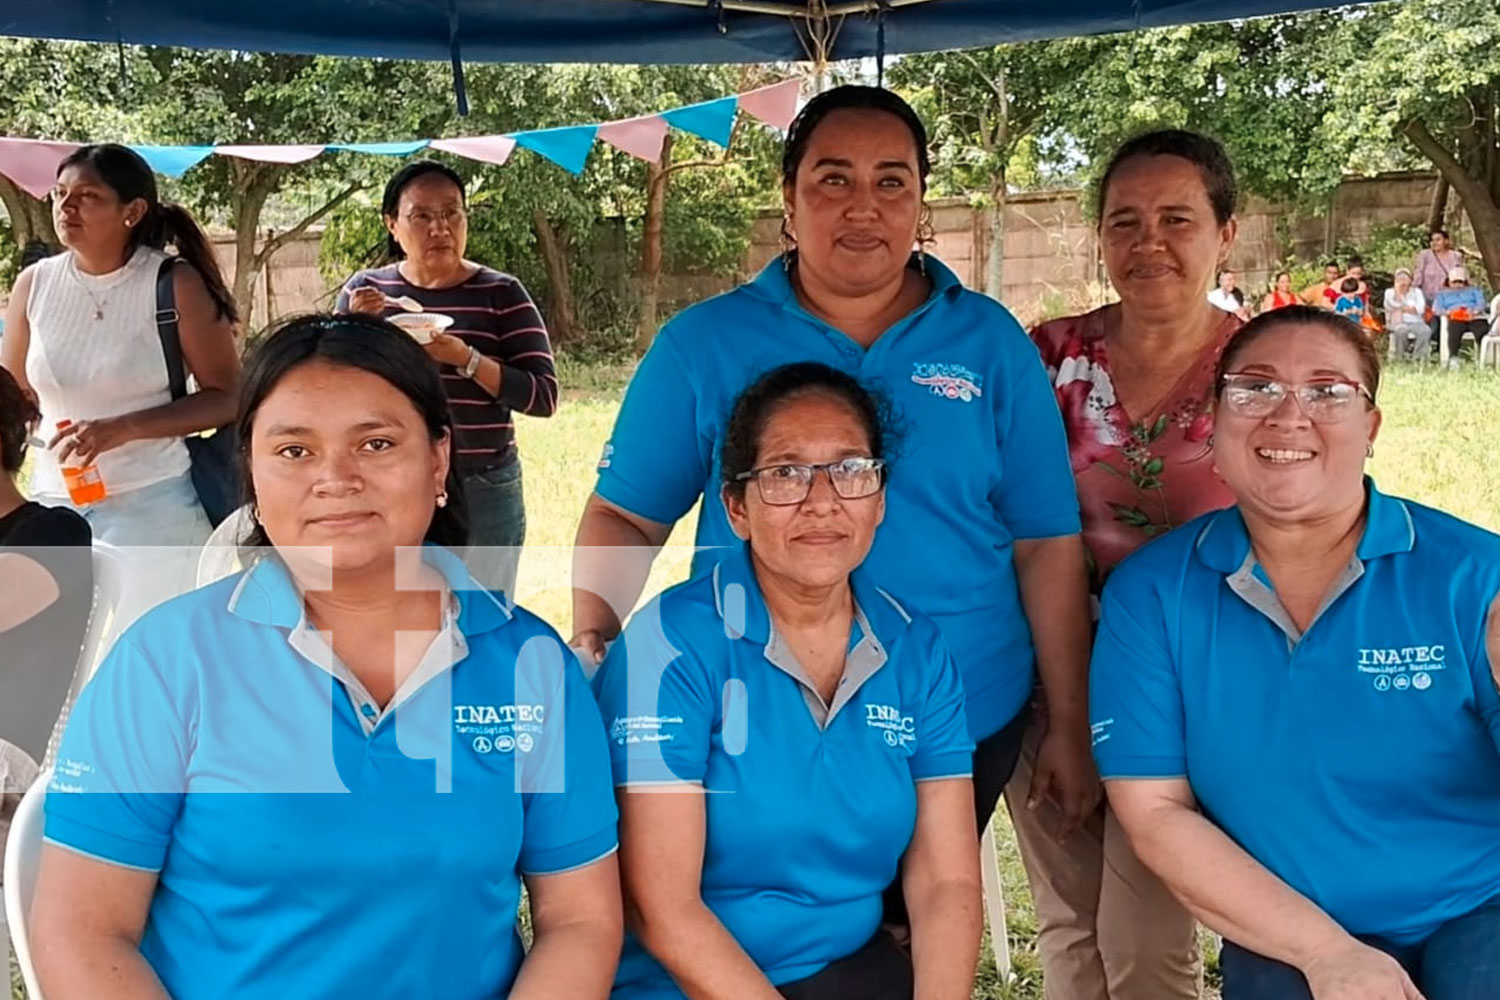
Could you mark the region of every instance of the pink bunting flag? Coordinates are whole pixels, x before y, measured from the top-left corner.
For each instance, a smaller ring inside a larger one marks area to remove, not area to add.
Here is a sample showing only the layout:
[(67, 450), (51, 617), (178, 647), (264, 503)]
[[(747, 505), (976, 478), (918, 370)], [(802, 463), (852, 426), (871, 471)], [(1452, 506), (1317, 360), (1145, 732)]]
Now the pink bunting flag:
[(783, 82), (754, 90), (739, 95), (739, 108), (761, 121), (778, 129), (786, 130), (796, 115), (801, 82), (795, 78)]
[(322, 154), (325, 148), (323, 145), (220, 145), (214, 151), (215, 155), (227, 156), (262, 162), (290, 165), (308, 161)]
[(648, 115), (604, 124), (599, 127), (597, 138), (628, 154), (648, 162), (660, 161), (663, 146), (668, 130), (668, 123), (660, 115)]
[(505, 135), (484, 136), (433, 140), (429, 147), (474, 160), (499, 165), (505, 164), (516, 146), (515, 138)]
[(54, 185), (59, 164), (70, 154), (79, 148), (79, 144), (14, 138), (0, 138), (0, 172), (33, 197), (42, 199), (46, 197)]

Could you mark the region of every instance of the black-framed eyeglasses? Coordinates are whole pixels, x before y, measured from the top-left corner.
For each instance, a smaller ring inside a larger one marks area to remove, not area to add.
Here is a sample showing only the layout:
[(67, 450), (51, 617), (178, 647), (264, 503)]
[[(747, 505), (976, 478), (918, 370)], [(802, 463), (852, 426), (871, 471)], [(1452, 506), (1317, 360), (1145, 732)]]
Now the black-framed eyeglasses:
[(772, 505), (795, 505), (803, 502), (810, 494), (815, 476), (820, 471), (826, 472), (835, 493), (841, 498), (848, 500), (865, 498), (878, 492), (884, 484), (886, 463), (881, 459), (865, 457), (852, 457), (835, 462), (815, 464), (778, 464), (749, 470), (734, 477), (737, 482), (754, 480), (762, 502)]
[(1222, 400), (1231, 412), (1251, 418), (1264, 418), (1278, 411), (1288, 395), (1294, 395), (1303, 413), (1313, 422), (1330, 423), (1346, 419), (1355, 409), (1350, 405), (1362, 396), (1373, 406), (1374, 397), (1362, 383), (1346, 379), (1322, 379), (1301, 383), (1289, 383), (1252, 373), (1228, 373), (1223, 378)]

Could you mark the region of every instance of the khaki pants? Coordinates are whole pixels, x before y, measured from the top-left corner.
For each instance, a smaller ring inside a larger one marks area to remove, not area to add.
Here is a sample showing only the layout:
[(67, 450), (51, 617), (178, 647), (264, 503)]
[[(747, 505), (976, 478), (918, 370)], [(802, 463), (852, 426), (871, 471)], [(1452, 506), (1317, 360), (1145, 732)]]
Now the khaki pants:
[(1036, 908), (1045, 1000), (1198, 1000), (1202, 973), (1194, 919), (1134, 854), (1113, 814), (1104, 806), (1063, 845), (1053, 837), (1061, 818), (1051, 800), (1044, 800), (1033, 813), (1025, 806), (1044, 726), (1033, 723), (1024, 738), (1020, 761), (1005, 793)]

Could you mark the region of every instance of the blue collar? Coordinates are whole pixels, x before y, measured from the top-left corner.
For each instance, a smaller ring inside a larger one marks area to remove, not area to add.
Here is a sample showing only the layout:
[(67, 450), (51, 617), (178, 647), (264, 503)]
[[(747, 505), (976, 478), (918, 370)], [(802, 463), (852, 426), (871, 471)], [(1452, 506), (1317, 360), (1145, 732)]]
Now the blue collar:
[[(779, 256), (772, 259), (753, 280), (743, 287), (761, 297), (789, 308), (805, 313), (797, 299), (790, 278), (790, 273)], [(925, 256), (925, 272), (932, 282), (932, 290), (923, 307), (943, 297), (955, 297), (964, 290), (962, 283), (954, 271), (935, 256), (929, 254)], [(908, 267), (917, 267), (917, 257), (914, 253)]]
[[(273, 550), (261, 555), (235, 586), (228, 605), (230, 613), (254, 623), (287, 629), (295, 628), (303, 616), (303, 599), (285, 565)], [(438, 570), (459, 601), (458, 631), (466, 637), (497, 629), (511, 620), (511, 612), (491, 593), (470, 577), (462, 559), (439, 545), (427, 544), (421, 549), (424, 563)]]
[[(724, 558), (713, 568), (712, 577), (716, 611), (723, 622), (724, 634), (733, 639), (744, 638), (763, 646), (770, 642), (771, 628), (769, 613), (754, 573), (748, 542), (724, 549)], [(902, 605), (871, 581), (862, 567), (855, 569), (850, 578), (854, 601), (869, 623), (875, 639), (888, 648), (897, 635), (908, 627), (912, 619)]]
[[(1355, 555), (1360, 561), (1412, 551), (1415, 543), (1414, 523), (1405, 502), (1398, 498), (1387, 496), (1379, 490), (1368, 475), (1365, 480), (1367, 500), (1366, 525)], [(1234, 506), (1210, 515), (1198, 535), (1194, 546), (1199, 558), (1207, 566), (1226, 575), (1240, 571), (1251, 552), (1251, 542), (1239, 508)]]

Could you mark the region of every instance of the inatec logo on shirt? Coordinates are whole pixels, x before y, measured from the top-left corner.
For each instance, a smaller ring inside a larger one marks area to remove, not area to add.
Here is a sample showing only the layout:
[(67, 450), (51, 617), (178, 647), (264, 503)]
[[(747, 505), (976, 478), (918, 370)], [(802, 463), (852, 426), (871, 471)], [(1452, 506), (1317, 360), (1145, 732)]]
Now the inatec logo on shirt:
[(881, 732), (884, 743), (894, 748), (908, 748), (916, 742), (915, 724), (913, 716), (901, 714), (900, 710), (894, 706), (866, 704), (866, 725)]
[(507, 704), (503, 705), (455, 705), (453, 724), (455, 734), (467, 737), (473, 751), (480, 754), (512, 752), (519, 749), (522, 753), (531, 751), (545, 724), (546, 706), (539, 704)]
[(1429, 690), (1433, 685), (1436, 676), (1446, 669), (1444, 644), (1428, 644), (1396, 647), (1363, 647), (1358, 650), (1357, 672), (1369, 676), (1374, 691), (1382, 693), (1420, 692)]
[(963, 365), (940, 363), (914, 363), (911, 381), (927, 388), (931, 394), (943, 398), (968, 403), (983, 396), (983, 377)]

